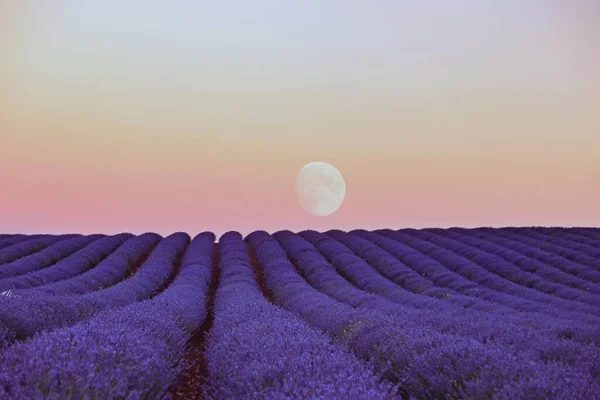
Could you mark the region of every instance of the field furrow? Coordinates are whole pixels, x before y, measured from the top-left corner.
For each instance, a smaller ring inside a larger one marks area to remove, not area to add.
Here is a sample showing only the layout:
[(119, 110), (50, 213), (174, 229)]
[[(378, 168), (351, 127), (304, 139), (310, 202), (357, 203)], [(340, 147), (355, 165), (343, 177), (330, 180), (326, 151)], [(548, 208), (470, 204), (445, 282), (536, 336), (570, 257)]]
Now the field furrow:
[(180, 360), (177, 379), (171, 387), (170, 392), (174, 399), (200, 399), (204, 398), (202, 390), (204, 385), (207, 381), (208, 372), (206, 359), (205, 355), (206, 351), (206, 338), (213, 325), (214, 317), (214, 304), (220, 277), (220, 244), (216, 243), (211, 248), (209, 252), (210, 256), (210, 260), (206, 257), (205, 262), (208, 268), (207, 274), (200, 292), (204, 295), (204, 313), (202, 317), (188, 339), (184, 352)]

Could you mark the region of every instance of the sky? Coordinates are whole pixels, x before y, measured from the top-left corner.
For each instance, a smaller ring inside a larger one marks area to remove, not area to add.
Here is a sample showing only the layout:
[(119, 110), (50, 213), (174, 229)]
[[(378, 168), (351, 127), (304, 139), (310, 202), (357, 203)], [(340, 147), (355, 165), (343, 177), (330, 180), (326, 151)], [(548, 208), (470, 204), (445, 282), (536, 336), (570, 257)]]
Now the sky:
[[(201, 232), (300, 230), (499, 226), (600, 226), (600, 67), (600, 5), (594, 0), (572, 1), (542, 0), (361, 1), (357, 0), (164, 1), (152, 0), (2, 0), (0, 10), (0, 231), (31, 233)], [(302, 209), (295, 195), (295, 179), (300, 167), (315, 160), (334, 164), (346, 181), (346, 196), (339, 210), (327, 217), (314, 217)]]

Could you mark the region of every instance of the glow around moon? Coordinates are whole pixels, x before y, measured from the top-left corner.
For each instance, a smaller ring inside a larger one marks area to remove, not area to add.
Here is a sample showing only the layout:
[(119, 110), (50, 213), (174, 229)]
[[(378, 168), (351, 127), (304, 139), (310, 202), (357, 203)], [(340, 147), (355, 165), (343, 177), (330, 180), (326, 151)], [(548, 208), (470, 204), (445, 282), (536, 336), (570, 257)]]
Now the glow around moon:
[(316, 216), (326, 216), (335, 212), (341, 205), (344, 199), (346, 191), (346, 184), (340, 172), (333, 166), (324, 162), (311, 162), (302, 167), (297, 175), (296, 184), (296, 191), (299, 203), (307, 212)]

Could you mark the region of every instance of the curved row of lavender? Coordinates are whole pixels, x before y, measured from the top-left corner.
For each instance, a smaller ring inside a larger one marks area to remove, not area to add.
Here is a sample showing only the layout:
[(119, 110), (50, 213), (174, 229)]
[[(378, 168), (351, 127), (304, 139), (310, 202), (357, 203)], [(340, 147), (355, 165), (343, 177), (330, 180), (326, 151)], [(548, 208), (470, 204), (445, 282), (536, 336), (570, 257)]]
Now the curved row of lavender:
[[(589, 239), (576, 236), (560, 230), (553, 232), (559, 234), (559, 236), (552, 235), (552, 232), (542, 230), (536, 230), (528, 228), (521, 228), (523, 229), (511, 230), (508, 231), (517, 233), (524, 232), (529, 238), (541, 241), (544, 245), (549, 244), (558, 250), (563, 257), (576, 260), (579, 255), (577, 252), (586, 253), (592, 257), (596, 257), (600, 256), (600, 251), (593, 245), (588, 245)], [(599, 242), (595, 242), (595, 246), (597, 246)], [(570, 251), (565, 254), (565, 250)], [(573, 250), (574, 252), (568, 250)]]
[[(36, 237), (45, 236), (43, 235), (33, 235), (17, 234), (12, 235), (4, 235), (0, 240), (0, 250), (11, 246), (19, 243), (20, 242), (28, 241)], [(4, 262), (0, 261), (0, 265)]]
[(115, 399), (192, 398), (189, 386), (206, 398), (227, 399), (331, 398), (468, 399), (600, 399), (600, 230), (591, 228), (516, 228), (440, 229), (364, 231), (253, 232), (244, 239), (235, 231), (223, 235), (215, 248), (213, 233), (205, 232), (191, 241), (186, 233), (176, 233), (164, 239), (155, 233), (107, 235), (0, 235), (0, 398), (100, 398)]
[[(38, 334), (30, 340), (13, 345), (0, 355), (0, 398), (6, 399), (37, 398), (94, 398), (100, 399), (121, 398), (162, 398), (176, 380), (178, 375), (177, 365), (183, 354), (186, 344), (192, 333), (206, 317), (206, 298), (214, 237), (213, 233), (204, 233), (197, 236), (187, 248), (181, 266), (172, 284), (159, 294), (151, 299), (104, 311), (85, 321), (72, 326)], [(186, 237), (182, 234), (171, 241), (165, 239), (164, 244), (170, 250), (181, 251), (180, 240)]]
[[(86, 253), (81, 258), (71, 257), (63, 259), (64, 267), (72, 277), (68, 279), (61, 278), (55, 282), (28, 289), (22, 289), (14, 293), (23, 294), (42, 294), (66, 296), (71, 295), (79, 295), (104, 289), (112, 286), (127, 277), (128, 272), (133, 264), (141, 264), (160, 241), (162, 237), (154, 233), (146, 233), (129, 239), (104, 258), (107, 249), (103, 247), (91, 249), (92, 245), (85, 249)], [(100, 262), (89, 262), (93, 258), (102, 258)], [(120, 241), (122, 235), (116, 235), (113, 239)], [(73, 272), (84, 268), (86, 271), (79, 273)], [(50, 268), (37, 271), (42, 274)], [(58, 267), (58, 263), (53, 267)], [(106, 239), (111, 242), (110, 238)]]
[[(274, 234), (275, 239), (263, 232), (250, 235), (251, 244), (256, 248), (259, 258), (272, 252), (278, 255), (270, 266), (264, 258), (265, 274), (273, 286), (280, 289), (282, 303), (351, 348), (357, 356), (375, 362), (377, 370), (384, 377), (400, 384), (409, 395), (436, 398), (452, 395), (462, 398), (484, 398), (493, 395), (503, 398), (530, 398), (535, 393), (540, 393), (542, 398), (565, 398), (583, 396), (591, 390), (600, 390), (596, 379), (597, 364), (588, 360), (600, 360), (597, 349), (590, 345), (584, 357), (578, 357), (578, 365), (569, 365), (568, 350), (553, 352), (559, 355), (565, 353), (563, 358), (566, 362), (549, 357), (543, 360), (532, 351), (507, 352), (505, 347), (492, 343), (483, 343), (472, 338), (440, 333), (422, 326), (419, 321), (420, 315), (407, 309), (402, 316), (390, 317), (399, 307), (390, 305), (379, 297), (359, 291), (332, 270), (319, 252), (290, 232), (283, 231)], [(294, 263), (284, 261), (286, 254)], [(302, 272), (303, 277), (294, 269), (294, 265)], [(300, 301), (294, 301), (297, 296), (302, 296)]]
[[(434, 299), (411, 293), (411, 285), (404, 286), (400, 280), (395, 284), (392, 271), (402, 271), (405, 279), (410, 279), (398, 261), (386, 256), (385, 252), (362, 238), (331, 230), (327, 235), (312, 231), (305, 231), (299, 235), (311, 242), (336, 270), (343, 277), (358, 289), (381, 296), (385, 299), (403, 306), (394, 308), (393, 315), (406, 315), (407, 308), (419, 311), (419, 324), (442, 332), (472, 337), (484, 343), (493, 342), (501, 344), (512, 351), (523, 349), (534, 351), (543, 359), (553, 359), (573, 363), (581, 361), (575, 354), (597, 352), (597, 347), (573, 341), (567, 346), (554, 339), (562, 337), (571, 327), (580, 326), (573, 323), (553, 325), (548, 325), (546, 318), (542, 318), (537, 324), (538, 332), (527, 328), (531, 324), (536, 315), (519, 314), (509, 310), (499, 315), (495, 312), (495, 308), (478, 308), (473, 305), (487, 302), (469, 303), (466, 297), (454, 292), (435, 292)], [(461, 312), (461, 323), (457, 325), (455, 315), (456, 307), (447, 302), (465, 307)], [(334, 274), (329, 281), (336, 279), (360, 296), (362, 294)], [(378, 304), (362, 303), (360, 307), (380, 309)], [(333, 268), (327, 265), (327, 261), (321, 260), (323, 264), (322, 270), (328, 269), (333, 272)], [(372, 262), (372, 266), (356, 254), (363, 254), (366, 259)], [(597, 329), (591, 329), (587, 337), (597, 334)]]
[(14, 242), (0, 250), (0, 266), (1, 266), (27, 256), (32, 255), (36, 256), (36, 253), (55, 243), (71, 238), (77, 237), (82, 235), (65, 234), (67, 235), (36, 235), (31, 237), (25, 236), (21, 239), (19, 238)]
[(220, 260), (221, 277), (215, 300), (214, 315), (215, 321), (209, 333), (206, 348), (206, 356), (208, 363), (208, 382), (204, 390), (205, 396), (223, 399), (276, 399), (301, 398), (350, 399), (363, 400), (389, 398), (393, 396), (392, 385), (380, 383), (371, 370), (341, 347), (332, 345), (326, 335), (302, 321), (294, 314), (281, 309), (268, 301), (261, 292), (251, 265), (247, 247), (238, 232), (228, 232), (219, 239), (221, 253)]
[[(412, 247), (375, 232), (359, 231), (353, 231), (350, 236), (363, 238), (374, 247), (381, 250), (381, 254), (388, 259), (384, 261), (389, 265), (391, 257), (392, 268), (382, 269), (381, 265), (369, 258), (367, 260), (389, 278), (401, 271), (408, 278), (409, 290), (440, 298), (444, 300), (463, 307), (492, 312), (509, 319), (516, 318), (525, 326), (531, 326), (551, 329), (559, 337), (568, 337), (584, 343), (592, 343), (600, 344), (600, 338), (596, 329), (597, 323), (593, 322), (582, 324), (583, 319), (597, 319), (592, 316), (582, 315), (573, 315), (551, 309), (537, 302), (507, 295), (500, 291), (490, 290), (486, 286), (481, 286), (464, 276), (450, 269), (430, 256)], [(398, 282), (401, 286), (406, 283)], [(426, 245), (426, 241), (419, 242)], [(440, 288), (444, 289), (441, 293)]]
[[(170, 277), (173, 271), (174, 262), (189, 242), (189, 236), (184, 233), (175, 233), (160, 242), (143, 265), (130, 277), (114, 285), (104, 289), (86, 293), (77, 297), (67, 296), (56, 296), (36, 293), (32, 294), (4, 296), (0, 297), (0, 332), (5, 330), (4, 343), (0, 336), (0, 350), (15, 340), (22, 340), (32, 336), (41, 331), (48, 330), (67, 325), (86, 319), (106, 308), (125, 305), (145, 299), (158, 292)], [(129, 263), (128, 258), (120, 252), (114, 252), (116, 262), (112, 263), (111, 267), (119, 268), (124, 272)], [(112, 271), (102, 270), (110, 278)]]
[(9, 290), (24, 290), (64, 280), (80, 275), (94, 266), (107, 257), (119, 246), (134, 235), (128, 234), (122, 234), (113, 236), (103, 237), (90, 243), (86, 240), (83, 242), (86, 246), (73, 253), (68, 257), (60, 257), (54, 258), (46, 256), (46, 260), (50, 260), (46, 266), (46, 262), (42, 263), (36, 263), (28, 257), (23, 258), (13, 263), (13, 267), (19, 268), (28, 264), (35, 267), (29, 269), (30, 271), (23, 272), (16, 276), (4, 279), (0, 279), (0, 291)]
[(103, 237), (103, 235), (92, 235), (88, 236), (80, 236), (57, 242), (34, 254), (4, 264), (0, 270), (0, 284), (4, 280), (24, 275), (37, 270), (54, 264), (58, 261), (76, 252), (94, 241)]

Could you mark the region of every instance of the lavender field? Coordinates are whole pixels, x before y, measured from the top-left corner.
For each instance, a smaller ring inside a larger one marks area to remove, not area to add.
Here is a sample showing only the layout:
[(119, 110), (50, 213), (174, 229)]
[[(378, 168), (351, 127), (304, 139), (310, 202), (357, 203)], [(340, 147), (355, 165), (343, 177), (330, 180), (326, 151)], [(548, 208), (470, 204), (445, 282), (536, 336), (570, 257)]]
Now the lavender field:
[(231, 231), (218, 238), (210, 231), (191, 237), (182, 231), (163, 238), (156, 233), (105, 235), (0, 235), (0, 399), (472, 399), (600, 399), (600, 228), (454, 228), (448, 229), (353, 231), (254, 232), (246, 237)]

